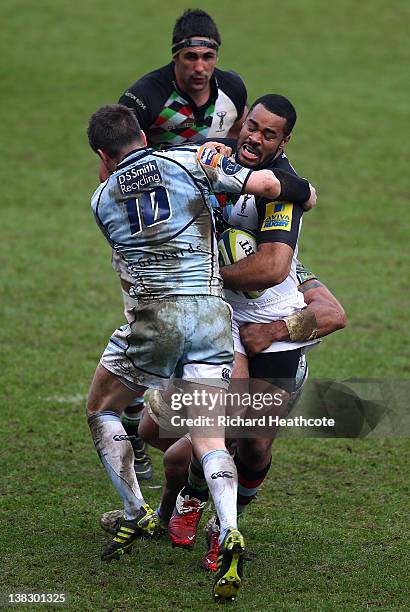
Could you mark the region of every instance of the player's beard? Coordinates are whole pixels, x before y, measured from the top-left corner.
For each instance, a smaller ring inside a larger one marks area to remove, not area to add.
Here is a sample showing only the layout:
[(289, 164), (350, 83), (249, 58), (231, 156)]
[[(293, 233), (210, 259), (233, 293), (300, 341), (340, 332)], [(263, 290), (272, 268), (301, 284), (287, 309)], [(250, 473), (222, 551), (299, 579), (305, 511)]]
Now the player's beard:
[(281, 143), (280, 143), (273, 154), (270, 155), (259, 167), (258, 165), (258, 169), (263, 169), (272, 165), (274, 161), (278, 155), (279, 151), (280, 151)]
[[(280, 149), (282, 143), (280, 143), (274, 152), (267, 158), (262, 163), (252, 167), (252, 169), (257, 170), (266, 169), (264, 168), (270, 167), (276, 158)], [(238, 157), (238, 153), (236, 150), (235, 157), (235, 161), (240, 164), (244, 165)], [(245, 140), (245, 143), (242, 143), (241, 146), (247, 142)], [(247, 167), (249, 166), (244, 166)]]

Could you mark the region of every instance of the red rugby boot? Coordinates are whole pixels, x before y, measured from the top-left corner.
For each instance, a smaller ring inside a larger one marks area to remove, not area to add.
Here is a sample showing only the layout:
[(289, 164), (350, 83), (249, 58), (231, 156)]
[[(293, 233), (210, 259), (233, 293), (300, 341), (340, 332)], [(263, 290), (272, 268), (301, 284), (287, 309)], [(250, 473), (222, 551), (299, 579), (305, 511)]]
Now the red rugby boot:
[(169, 534), (173, 547), (179, 547), (191, 550), (195, 544), (198, 525), (207, 502), (202, 502), (196, 498), (187, 496), (186, 494), (184, 498), (181, 494), (178, 494), (174, 511), (169, 522), (168, 528)]

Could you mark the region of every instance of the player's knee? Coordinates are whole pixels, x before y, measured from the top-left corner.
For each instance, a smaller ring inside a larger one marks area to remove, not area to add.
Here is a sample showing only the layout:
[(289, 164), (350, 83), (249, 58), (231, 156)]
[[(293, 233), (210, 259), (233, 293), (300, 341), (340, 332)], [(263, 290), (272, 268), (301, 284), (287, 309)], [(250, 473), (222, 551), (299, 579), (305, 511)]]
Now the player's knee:
[(88, 417), (100, 411), (101, 409), (101, 403), (97, 400), (96, 396), (91, 393), (90, 393), (87, 398), (86, 405), (86, 413), (87, 417)]
[(271, 451), (272, 441), (268, 439), (264, 440), (250, 441), (251, 443), (241, 448), (239, 452), (239, 457), (241, 461), (251, 468), (258, 470), (263, 469), (269, 463), (271, 456)]
[(122, 407), (115, 406), (115, 403), (110, 396), (104, 396), (97, 392), (92, 388), (89, 393), (86, 404), (86, 413), (88, 417), (99, 412), (106, 411), (114, 412), (120, 415), (123, 411)]
[(138, 429), (138, 436), (145, 442), (154, 446), (156, 443), (152, 444), (158, 437), (158, 425), (154, 422), (146, 411), (144, 411)]

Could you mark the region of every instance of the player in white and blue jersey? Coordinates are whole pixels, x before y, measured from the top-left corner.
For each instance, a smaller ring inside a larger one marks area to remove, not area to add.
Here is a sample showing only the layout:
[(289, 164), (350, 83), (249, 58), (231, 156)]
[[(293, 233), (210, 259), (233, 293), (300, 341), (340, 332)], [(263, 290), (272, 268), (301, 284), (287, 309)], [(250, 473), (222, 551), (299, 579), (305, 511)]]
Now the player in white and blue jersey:
[[(120, 420), (121, 413), (143, 387), (166, 388), (170, 377), (179, 371), (185, 384), (206, 380), (206, 388), (227, 388), (233, 360), (230, 309), (222, 297), (222, 282), (219, 274), (210, 197), (213, 191), (246, 192), (271, 198), (307, 202), (307, 207), (314, 205), (316, 197), (308, 182), (280, 171), (275, 174), (269, 170), (251, 171), (204, 147), (184, 147), (158, 153), (148, 147), (132, 110), (120, 105), (101, 107), (91, 118), (88, 130), (90, 146), (100, 156), (110, 176), (93, 194), (92, 207), (96, 220), (109, 243), (124, 260), (134, 282), (129, 292), (135, 303), (129, 323), (114, 332), (96, 370), (87, 401), (88, 421), (97, 452), (124, 505), (124, 515), (116, 535), (102, 553), (103, 561), (120, 557), (143, 532), (152, 534), (156, 527), (157, 518), (142, 496), (134, 470), (132, 448)], [(244, 549), (243, 537), (237, 529), (236, 506), (237, 475), (235, 465), (225, 447), (223, 430), (216, 430), (211, 438), (191, 430), (193, 449), (202, 466), (221, 524), (221, 561), (214, 585), (214, 596), (222, 599), (234, 597), (241, 583), (241, 566)]]
[[(172, 34), (172, 61), (167, 65), (142, 76), (124, 92), (119, 102), (132, 109), (146, 135), (148, 144), (157, 149), (165, 149), (188, 142), (202, 144), (205, 137), (232, 137), (238, 134), (246, 111), (247, 94), (245, 85), (239, 75), (231, 71), (220, 70), (216, 67), (221, 43), (221, 37), (216, 24), (209, 14), (200, 9), (187, 9), (176, 21)], [(139, 479), (150, 479), (152, 475), (152, 464), (143, 442), (137, 434), (142, 405), (142, 396), (124, 411), (122, 421), (134, 447), (136, 472)], [(128, 289), (133, 280), (114, 249), (112, 255), (112, 264), (120, 279), (126, 315), (129, 307)], [(101, 176), (107, 177), (104, 168)]]

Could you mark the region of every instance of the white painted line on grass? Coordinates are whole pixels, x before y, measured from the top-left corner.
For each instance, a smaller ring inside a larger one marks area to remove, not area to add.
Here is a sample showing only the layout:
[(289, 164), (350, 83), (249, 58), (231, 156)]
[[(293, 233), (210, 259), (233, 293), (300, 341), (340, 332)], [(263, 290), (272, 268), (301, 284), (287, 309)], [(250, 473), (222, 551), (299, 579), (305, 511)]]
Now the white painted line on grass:
[(53, 396), (44, 398), (44, 401), (51, 402), (62, 403), (66, 403), (70, 404), (73, 403), (77, 403), (81, 401), (85, 401), (87, 397), (87, 395), (79, 394), (75, 394), (77, 395), (65, 396)]

